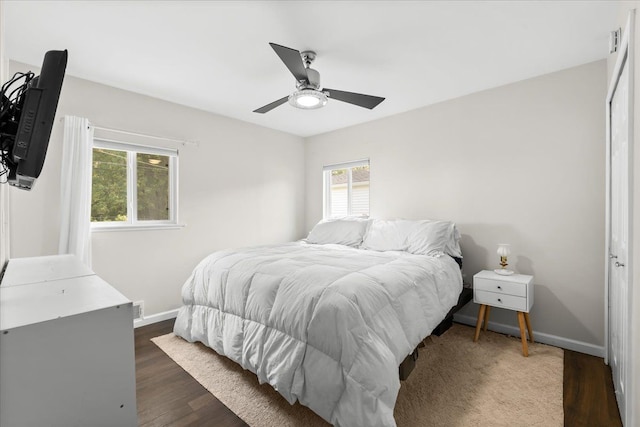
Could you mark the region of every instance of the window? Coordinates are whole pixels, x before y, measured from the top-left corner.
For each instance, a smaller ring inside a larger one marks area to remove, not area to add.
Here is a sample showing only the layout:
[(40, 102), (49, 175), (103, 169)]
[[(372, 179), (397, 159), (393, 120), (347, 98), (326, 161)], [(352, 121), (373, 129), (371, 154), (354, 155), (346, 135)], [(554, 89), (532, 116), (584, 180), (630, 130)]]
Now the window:
[(369, 216), (369, 179), (370, 173), (369, 160), (362, 160), (346, 163), (326, 166), (323, 168), (324, 178), (324, 218), (340, 217), (345, 216)]
[(91, 219), (93, 229), (156, 227), (177, 226), (177, 166), (178, 154), (177, 150), (144, 146), (112, 141), (94, 139), (93, 157)]

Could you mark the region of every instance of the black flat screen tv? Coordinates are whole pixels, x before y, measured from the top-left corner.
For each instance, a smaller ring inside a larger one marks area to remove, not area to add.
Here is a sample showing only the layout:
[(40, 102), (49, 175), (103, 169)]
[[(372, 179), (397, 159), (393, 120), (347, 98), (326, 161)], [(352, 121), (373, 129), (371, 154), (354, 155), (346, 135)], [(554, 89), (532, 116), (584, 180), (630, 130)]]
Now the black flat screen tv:
[(31, 190), (43, 167), (66, 68), (68, 53), (64, 51), (48, 51), (45, 55), (40, 75), (36, 76), (32, 73), (16, 73), (11, 80), (2, 86), (2, 107), (0, 113), (0, 181), (24, 190)]

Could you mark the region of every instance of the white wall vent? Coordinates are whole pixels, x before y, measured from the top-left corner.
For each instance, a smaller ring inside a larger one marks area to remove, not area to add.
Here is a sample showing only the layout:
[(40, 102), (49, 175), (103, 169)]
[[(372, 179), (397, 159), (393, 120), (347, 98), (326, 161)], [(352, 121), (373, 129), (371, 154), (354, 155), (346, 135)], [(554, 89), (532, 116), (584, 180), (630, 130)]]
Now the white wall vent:
[(133, 318), (134, 320), (143, 319), (144, 317), (144, 301), (135, 301), (137, 302), (133, 302)]
[(609, 45), (609, 53), (612, 54), (616, 52), (617, 52), (619, 44), (620, 44), (621, 32), (621, 28), (616, 29), (618, 30), (612, 31), (610, 32)]

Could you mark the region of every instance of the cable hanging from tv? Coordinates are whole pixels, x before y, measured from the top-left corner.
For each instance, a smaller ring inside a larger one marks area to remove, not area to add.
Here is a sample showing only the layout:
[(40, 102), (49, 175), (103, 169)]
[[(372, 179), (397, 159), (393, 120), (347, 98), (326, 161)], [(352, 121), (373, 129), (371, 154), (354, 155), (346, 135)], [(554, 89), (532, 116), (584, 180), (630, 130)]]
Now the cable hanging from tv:
[[(19, 72), (15, 73), (13, 77), (0, 88), (0, 98), (1, 102), (0, 107), (0, 183), (6, 183), (10, 168), (13, 163), (10, 149), (14, 144), (21, 113), (24, 93), (27, 89), (30, 82), (36, 75), (30, 71), (25, 73)], [(9, 90), (14, 86), (16, 86), (10, 93)], [(22, 80), (21, 84), (16, 84)]]
[(30, 190), (39, 176), (44, 163), (55, 114), (66, 68), (68, 53), (64, 51), (49, 51), (45, 54), (40, 76), (35, 76), (33, 72), (17, 73), (7, 82), (0, 87), (0, 184), (5, 183), (23, 189)]

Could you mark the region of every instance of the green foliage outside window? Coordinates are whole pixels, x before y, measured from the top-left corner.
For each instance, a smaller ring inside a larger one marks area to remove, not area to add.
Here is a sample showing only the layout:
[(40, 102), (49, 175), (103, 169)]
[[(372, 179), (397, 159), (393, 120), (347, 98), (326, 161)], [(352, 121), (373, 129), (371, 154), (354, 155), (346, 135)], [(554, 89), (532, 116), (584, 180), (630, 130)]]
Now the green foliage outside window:
[[(94, 148), (93, 157), (91, 222), (124, 222), (128, 221), (127, 212), (127, 152), (100, 148)], [(136, 153), (137, 213), (137, 221), (170, 220), (169, 203), (169, 156)]]
[(122, 151), (94, 148), (93, 153), (91, 222), (119, 221), (127, 221), (127, 153)]
[(169, 157), (160, 155), (142, 154), (138, 153), (137, 158), (137, 210), (138, 220), (169, 220)]

